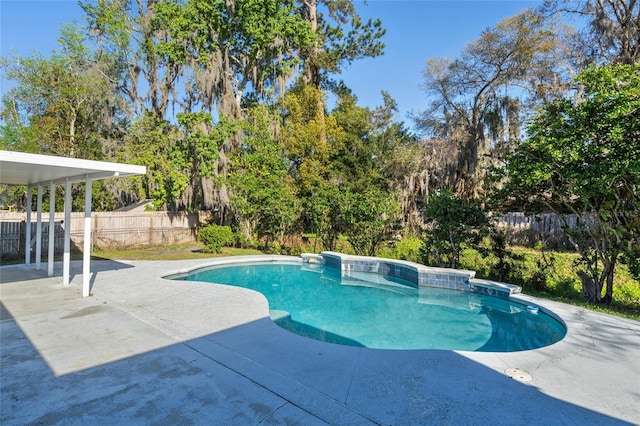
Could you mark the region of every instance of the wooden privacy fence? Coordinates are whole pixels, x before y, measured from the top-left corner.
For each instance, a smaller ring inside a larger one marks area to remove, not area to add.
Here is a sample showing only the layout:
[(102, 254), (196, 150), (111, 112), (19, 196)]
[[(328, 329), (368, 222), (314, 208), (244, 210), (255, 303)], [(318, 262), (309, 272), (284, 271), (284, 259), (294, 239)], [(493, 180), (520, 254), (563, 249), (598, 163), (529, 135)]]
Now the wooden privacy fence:
[[(209, 212), (95, 212), (92, 215), (92, 246), (106, 249), (121, 247), (147, 246), (190, 242), (195, 241), (198, 227), (208, 224), (213, 215)], [(0, 212), (0, 258), (17, 258), (24, 255), (25, 249), (26, 222), (24, 213)], [(72, 247), (81, 247), (84, 234), (84, 213), (71, 213), (70, 236)], [(56, 213), (54, 217), (55, 225), (54, 247), (56, 253), (61, 253), (64, 245), (64, 213)], [(49, 238), (49, 213), (42, 213), (42, 247), (45, 254)], [(32, 213), (31, 221), (32, 250), (35, 250), (36, 223), (36, 214)]]
[(507, 228), (519, 230), (529, 230), (549, 234), (562, 233), (562, 229), (566, 227), (574, 230), (578, 228), (578, 220), (576, 215), (567, 215), (562, 218), (553, 213), (548, 213), (533, 215), (528, 215), (524, 213), (510, 212), (512, 213), (500, 214), (496, 217), (498, 228)]
[(567, 215), (561, 217), (553, 213), (548, 213), (533, 215), (516, 212), (507, 213), (496, 215), (494, 218), (497, 228), (506, 231), (510, 243), (522, 244), (525, 245), (532, 244), (538, 241), (544, 240), (547, 246), (555, 248), (562, 247), (568, 247), (568, 241), (563, 229), (577, 230), (582, 225), (576, 215)]
[[(195, 241), (197, 237), (197, 228), (211, 222), (212, 212), (93, 212), (92, 217), (92, 246), (106, 249), (122, 247), (147, 246), (189, 242)], [(510, 242), (527, 245), (544, 239), (545, 243), (553, 247), (567, 246), (567, 242), (562, 230), (565, 225), (556, 214), (527, 215), (523, 213), (507, 213), (495, 216), (497, 228), (506, 230)], [(24, 255), (24, 241), (26, 229), (25, 214), (13, 212), (0, 212), (0, 259), (17, 258)], [(70, 231), (72, 246), (81, 247), (83, 237), (84, 213), (71, 213)], [(64, 213), (55, 213), (55, 253), (62, 253), (64, 241)], [(42, 213), (42, 246), (44, 254), (48, 245), (49, 231), (48, 213)], [(565, 220), (568, 227), (576, 230), (580, 223), (575, 216), (566, 216)], [(35, 250), (36, 214), (32, 212), (32, 250)]]

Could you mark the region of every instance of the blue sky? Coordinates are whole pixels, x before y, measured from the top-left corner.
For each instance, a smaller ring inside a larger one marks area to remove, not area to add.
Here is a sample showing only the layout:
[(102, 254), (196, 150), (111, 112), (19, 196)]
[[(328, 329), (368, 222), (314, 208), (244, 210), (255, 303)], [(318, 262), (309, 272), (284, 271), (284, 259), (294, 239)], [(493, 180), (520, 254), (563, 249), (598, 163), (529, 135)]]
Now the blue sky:
[[(441, 1), (423, 0), (369, 0), (367, 6), (361, 1), (356, 0), (355, 5), (363, 18), (380, 18), (387, 31), (385, 38), (386, 49), (383, 56), (355, 62), (340, 76), (357, 96), (361, 105), (374, 107), (382, 103), (381, 90), (386, 90), (398, 102), (399, 110), (398, 118), (412, 124), (407, 116), (412, 111), (418, 112), (426, 106), (427, 100), (420, 88), (422, 73), (428, 57), (456, 57), (466, 44), (478, 38), (482, 31), (528, 7), (540, 5), (540, 1), (519, 0), (499, 1), (472, 0), (468, 1), (456, 0)], [(56, 46), (58, 33), (61, 25), (76, 20), (83, 23), (82, 12), (75, 0), (0, 0), (0, 55), (6, 57), (13, 51), (23, 56), (38, 52), (47, 56)], [(2, 81), (2, 93), (6, 88), (6, 82)]]

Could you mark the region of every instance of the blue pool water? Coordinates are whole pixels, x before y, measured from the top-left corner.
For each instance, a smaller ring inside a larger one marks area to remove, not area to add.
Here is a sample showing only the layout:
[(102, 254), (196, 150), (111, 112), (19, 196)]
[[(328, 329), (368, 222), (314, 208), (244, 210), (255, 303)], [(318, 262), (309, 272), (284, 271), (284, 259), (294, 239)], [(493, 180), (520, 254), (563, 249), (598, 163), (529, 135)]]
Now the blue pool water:
[(520, 351), (546, 346), (563, 339), (566, 328), (554, 318), (542, 312), (534, 314), (527, 310), (527, 306), (507, 300), (473, 293), (423, 287), (417, 288), (399, 279), (363, 273), (346, 278), (340, 277), (340, 271), (335, 268), (282, 263), (248, 264), (219, 266), (196, 271), (179, 279), (225, 284), (257, 290), (267, 298), (272, 318), (278, 325), (294, 333), (322, 341), (346, 345), (385, 349), (438, 349), (480, 351)]

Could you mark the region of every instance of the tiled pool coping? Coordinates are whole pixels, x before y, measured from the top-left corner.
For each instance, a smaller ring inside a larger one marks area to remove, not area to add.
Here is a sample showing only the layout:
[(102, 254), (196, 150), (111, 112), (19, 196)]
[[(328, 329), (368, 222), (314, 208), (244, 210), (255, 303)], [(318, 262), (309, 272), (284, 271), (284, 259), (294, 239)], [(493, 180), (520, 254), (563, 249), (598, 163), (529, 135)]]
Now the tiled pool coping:
[[(504, 298), (521, 293), (521, 287), (516, 285), (475, 278), (475, 271), (445, 268), (431, 267), (408, 261), (393, 259), (351, 255), (329, 251), (324, 251), (319, 254), (303, 253), (300, 257), (290, 256), (261, 255), (255, 256), (242, 256), (218, 259), (214, 262), (215, 266), (251, 262), (280, 262), (284, 261), (307, 264), (322, 264), (340, 270), (343, 277), (349, 277), (359, 273), (373, 273), (385, 276), (401, 279), (417, 287), (431, 287), (477, 293)], [(175, 272), (164, 277), (174, 279), (186, 276), (198, 269), (207, 269), (213, 265), (207, 263), (197, 268)]]
[(322, 262), (327, 266), (339, 269), (344, 277), (355, 272), (374, 273), (401, 279), (413, 284), (417, 287), (431, 287), (479, 293), (508, 299), (511, 295), (521, 293), (521, 287), (516, 285), (475, 278), (475, 271), (434, 267), (430, 267), (412, 262), (401, 260), (363, 256), (349, 255), (337, 252), (325, 251), (319, 255), (309, 254), (301, 255), (303, 262), (311, 263)]

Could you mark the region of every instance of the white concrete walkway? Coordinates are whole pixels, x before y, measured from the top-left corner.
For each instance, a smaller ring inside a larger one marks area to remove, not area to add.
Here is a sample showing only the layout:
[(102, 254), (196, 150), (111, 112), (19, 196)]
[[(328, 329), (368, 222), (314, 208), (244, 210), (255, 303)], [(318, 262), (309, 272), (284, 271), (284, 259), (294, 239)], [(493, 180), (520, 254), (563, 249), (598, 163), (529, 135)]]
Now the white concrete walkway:
[[(92, 297), (81, 298), (81, 262), (72, 262), (72, 286), (63, 288), (59, 278), (49, 278), (25, 265), (0, 267), (1, 398), (0, 424), (205, 424), (209, 425), (320, 424), (347, 425), (372, 424), (416, 425), (421, 424), (536, 424), (573, 425), (640, 424), (640, 323), (552, 302), (534, 300), (558, 313), (569, 326), (566, 338), (548, 348), (513, 353), (485, 353), (442, 351), (386, 351), (326, 344), (288, 333), (268, 319), (268, 307), (263, 295), (232, 287), (161, 279), (165, 274), (204, 263), (200, 261), (126, 262), (92, 261)], [(527, 384), (507, 377), (503, 371), (517, 367), (533, 376)]]

